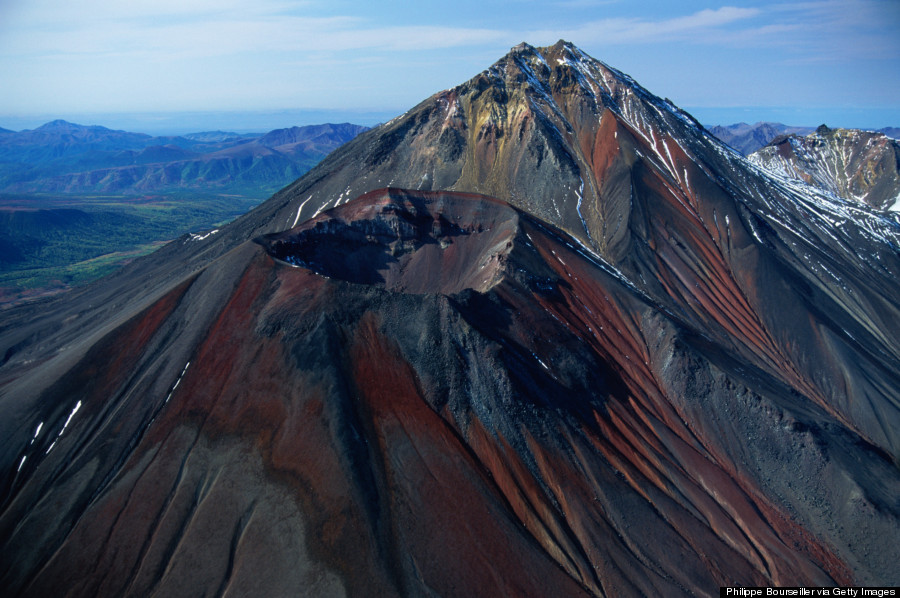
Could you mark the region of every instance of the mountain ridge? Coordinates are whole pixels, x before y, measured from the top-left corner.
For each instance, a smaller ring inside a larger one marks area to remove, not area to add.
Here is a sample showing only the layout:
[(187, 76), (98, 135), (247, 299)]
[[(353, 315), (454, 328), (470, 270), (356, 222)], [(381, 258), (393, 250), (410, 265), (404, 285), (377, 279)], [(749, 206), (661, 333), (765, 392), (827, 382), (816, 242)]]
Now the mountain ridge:
[(38, 129), (4, 135), (0, 145), (0, 302), (5, 305), (44, 292), (55, 292), (71, 284), (83, 283), (114, 269), (116, 265), (179, 235), (220, 225), (251, 209), (271, 193), (301, 175), (333, 149), (365, 128), (345, 123), (277, 130), (265, 135), (241, 135), (225, 132), (196, 133), (185, 137), (156, 137), (54, 120)]
[[(257, 135), (241, 135), (217, 132), (198, 133), (191, 136), (159, 137), (110, 129), (97, 125), (87, 126), (56, 120), (37, 128), (5, 135), (0, 146), (0, 190), (9, 193), (60, 193), (77, 194), (96, 193), (117, 194), (218, 188), (222, 190), (252, 188), (274, 191), (301, 175), (328, 153), (367, 128), (347, 123), (336, 125), (316, 125), (277, 130)], [(231, 158), (228, 151), (241, 146), (254, 149), (243, 162)], [(290, 140), (279, 142), (277, 135), (285, 135), (284, 131), (290, 131)], [(150, 151), (155, 152), (155, 162), (148, 156)], [(153, 148), (167, 148), (168, 156), (161, 150)]]
[(752, 125), (743, 122), (730, 125), (717, 125), (708, 127), (711, 133), (743, 154), (748, 155), (767, 145), (778, 136), (788, 134), (807, 134), (813, 131), (814, 127), (801, 127), (772, 122), (758, 122)]
[(846, 200), (864, 203), (878, 210), (900, 211), (900, 143), (882, 133), (861, 131), (856, 129), (831, 129), (823, 125), (807, 136), (789, 135), (777, 137), (768, 145), (750, 155), (749, 159), (756, 164), (779, 175), (798, 179), (817, 186)]

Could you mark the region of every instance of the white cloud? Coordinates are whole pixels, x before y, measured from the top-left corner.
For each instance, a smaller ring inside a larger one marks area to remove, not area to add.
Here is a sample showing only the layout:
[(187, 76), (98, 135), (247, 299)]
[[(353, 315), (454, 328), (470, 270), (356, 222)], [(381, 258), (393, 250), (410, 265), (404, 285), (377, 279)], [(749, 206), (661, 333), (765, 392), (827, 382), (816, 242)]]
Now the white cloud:
[(700, 11), (691, 15), (663, 20), (613, 18), (595, 21), (564, 31), (520, 31), (496, 28), (446, 26), (435, 23), (400, 26), (384, 26), (353, 16), (302, 16), (297, 14), (296, 6), (277, 1), (247, 3), (230, 0), (135, 2), (123, 3), (111, 0), (92, 0), (87, 3), (69, 3), (59, 6), (49, 0), (37, 0), (19, 20), (19, 28), (3, 32), (0, 45), (8, 55), (21, 56), (128, 54), (143, 59), (156, 55), (159, 59), (233, 55), (248, 52), (352, 51), (357, 50), (414, 51), (486, 44), (513, 44), (525, 39), (594, 38), (609, 43), (635, 43), (670, 40), (710, 30), (756, 15), (758, 10), (730, 7)]
[(801, 62), (815, 62), (867, 60), (896, 60), (900, 54), (900, 3), (895, 0), (822, 0), (775, 5), (771, 7), (773, 20), (793, 26), (795, 38), (783, 41), (791, 43), (797, 52), (789, 59)]
[(705, 31), (714, 30), (725, 25), (757, 16), (759, 9), (728, 7), (723, 7), (715, 10), (705, 9), (690, 15), (655, 21), (642, 19), (608, 19), (586, 24), (580, 31), (598, 36), (610, 43), (630, 43), (667, 41), (684, 38)]
[[(518, 2), (515, 9), (485, 0), (482, 13), (466, 13), (445, 4), (417, 20), (386, 8), (366, 15), (353, 11), (353, 2), (247, 0), (86, 0), (74, 3), (57, 0), (0, 0), (0, 81), (11, 81), (0, 100), (0, 113), (12, 106), (73, 102), (130, 106), (158, 96), (176, 105), (190, 101), (192, 108), (228, 101), (250, 105), (328, 105), (353, 90), (365, 102), (402, 106), (477, 72), (521, 40), (540, 46), (566, 38), (603, 58), (617, 52), (633, 64), (649, 65), (642, 74), (684, 70), (686, 52), (708, 61), (707, 68), (735, 71), (753, 63), (760, 73), (775, 63), (823, 62), (899, 55), (900, 7), (896, 0), (821, 0), (791, 4), (724, 6), (693, 11), (687, 2), (681, 13), (657, 18), (618, 0), (563, 0), (550, 4), (536, 1)], [(366, 92), (366, 87), (387, 80), (394, 84)], [(529, 18), (530, 10), (543, 17), (552, 13), (553, 18)]]
[(277, 14), (278, 3), (264, 11), (258, 8), (250, 13), (200, 9), (195, 5), (191, 11), (171, 12), (160, 18), (163, 13), (156, 10), (114, 10), (98, 13), (97, 18), (68, 21), (59, 15), (47, 20), (37, 20), (14, 31), (3, 32), (0, 47), (7, 56), (39, 56), (132, 55), (137, 59), (185, 59), (214, 56), (228, 56), (246, 53), (348, 51), (375, 49), (383, 51), (413, 51), (489, 43), (504, 35), (499, 30), (426, 25), (379, 27), (352, 16), (313, 17)]

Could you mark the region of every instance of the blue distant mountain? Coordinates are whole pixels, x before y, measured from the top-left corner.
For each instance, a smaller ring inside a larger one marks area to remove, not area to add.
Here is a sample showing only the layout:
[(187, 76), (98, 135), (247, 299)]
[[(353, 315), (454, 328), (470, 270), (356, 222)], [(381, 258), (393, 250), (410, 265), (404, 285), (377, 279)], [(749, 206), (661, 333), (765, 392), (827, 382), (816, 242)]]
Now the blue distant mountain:
[(368, 128), (347, 123), (318, 125), (275, 130), (264, 134), (241, 134), (218, 131), (163, 137), (54, 120), (35, 129), (16, 132), (0, 129), (0, 193), (58, 193), (75, 194), (94, 193), (123, 194), (201, 189), (205, 191), (235, 192), (244, 190), (266, 195), (288, 184), (307, 171), (332, 150)]
[(791, 126), (780, 123), (766, 122), (758, 122), (752, 125), (743, 122), (738, 124), (709, 126), (708, 130), (719, 139), (745, 155), (752, 153), (767, 145), (776, 138), (782, 135), (794, 134), (803, 135), (810, 133), (815, 129), (811, 127), (805, 127)]

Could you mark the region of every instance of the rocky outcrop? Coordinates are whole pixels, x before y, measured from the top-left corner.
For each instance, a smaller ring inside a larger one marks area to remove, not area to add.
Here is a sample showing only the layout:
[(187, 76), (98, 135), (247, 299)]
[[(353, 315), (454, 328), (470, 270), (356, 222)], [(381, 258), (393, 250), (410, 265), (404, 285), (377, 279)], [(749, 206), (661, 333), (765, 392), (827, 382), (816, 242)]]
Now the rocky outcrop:
[(831, 129), (822, 125), (816, 132), (804, 137), (794, 135), (781, 137), (749, 156), (752, 162), (778, 175), (802, 180), (848, 200), (864, 203), (880, 210), (900, 211), (900, 143), (880, 133), (848, 129)]

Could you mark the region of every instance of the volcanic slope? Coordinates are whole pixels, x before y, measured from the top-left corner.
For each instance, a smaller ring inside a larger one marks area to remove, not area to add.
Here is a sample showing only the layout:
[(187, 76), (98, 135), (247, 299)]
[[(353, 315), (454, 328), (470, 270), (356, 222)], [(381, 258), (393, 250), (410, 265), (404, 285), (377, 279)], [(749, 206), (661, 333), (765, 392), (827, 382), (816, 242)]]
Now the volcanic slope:
[[(0, 582), (14, 594), (44, 595), (64, 587), (74, 595), (257, 593), (441, 594), (712, 595), (721, 584), (897, 584), (899, 387), (897, 223), (859, 203), (841, 201), (799, 182), (771, 177), (714, 139), (688, 115), (562, 41), (551, 48), (520, 47), (472, 81), (442, 93), (341, 148), (299, 181), (218, 234), (181, 239), (108, 279), (56, 301), (5, 312), (0, 343), (0, 426), (4, 500), (0, 520)], [(424, 190), (385, 190), (346, 200), (388, 183)], [(466, 193), (492, 193), (512, 205)]]
[(900, 211), (900, 143), (880, 133), (849, 129), (831, 129), (823, 125), (807, 136), (792, 135), (780, 137), (749, 156), (751, 161), (781, 176), (792, 177), (820, 187), (842, 198), (865, 203), (877, 209)]
[[(630, 77), (593, 59), (564, 41), (546, 49), (522, 45), (469, 82), (433, 96), (401, 117), (346, 144), (305, 177), (272, 198), (223, 235), (209, 241), (209, 251), (219, 251), (256, 234), (280, 231), (380, 185), (449, 189), (497, 196), (575, 236), (662, 308), (679, 315), (696, 330), (766, 371), (782, 373), (793, 387), (822, 405), (837, 406), (847, 424), (895, 456), (900, 448), (896, 431), (898, 398), (891, 377), (900, 353), (897, 343), (898, 226), (896, 220), (786, 178), (774, 179), (726, 147), (685, 113), (639, 86)], [(844, 359), (844, 345), (861, 343), (868, 357), (861, 361)]]
[(246, 593), (401, 594), (599, 595), (705, 595), (724, 584), (822, 584), (886, 581), (895, 562), (896, 472), (888, 458), (828, 412), (785, 386), (785, 381), (730, 356), (655, 304), (566, 233), (494, 199), (445, 193), (389, 190), (370, 194), (286, 232), (243, 244), (106, 336), (31, 406), (39, 423), (14, 433), (17, 459), (0, 521), (4, 547), (3, 584), (23, 595), (47, 595), (65, 587), (74, 595)]

